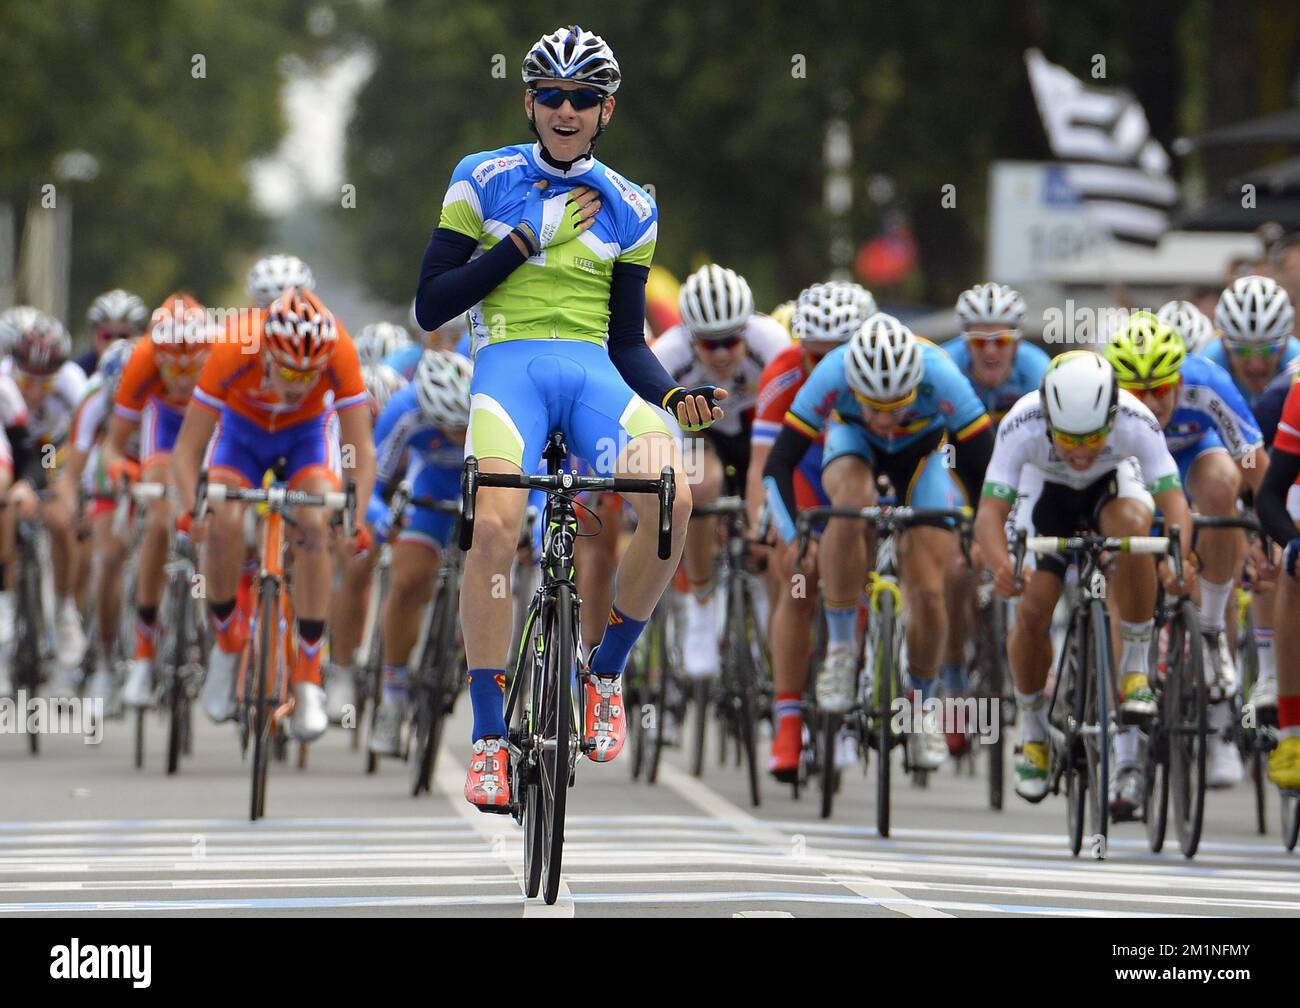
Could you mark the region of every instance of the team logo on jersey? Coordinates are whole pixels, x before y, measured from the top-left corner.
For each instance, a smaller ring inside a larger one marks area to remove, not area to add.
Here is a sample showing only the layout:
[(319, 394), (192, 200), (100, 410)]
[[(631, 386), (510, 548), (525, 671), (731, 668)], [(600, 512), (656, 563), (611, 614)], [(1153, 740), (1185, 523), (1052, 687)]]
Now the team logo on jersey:
[(946, 416), (951, 416), (955, 411), (955, 405), (950, 401), (942, 398), (938, 403), (937, 408), (939, 412)]
[(624, 201), (634, 209), (639, 221), (644, 222), (651, 216), (652, 208), (648, 198), (633, 188), (631, 184), (616, 172), (606, 168), (605, 175), (620, 193)]
[(494, 175), (506, 170), (526, 164), (526, 158), (521, 154), (515, 154), (508, 157), (490, 159), (479, 164), (472, 172), (472, 177), (477, 184), (482, 186)]
[(599, 265), (595, 262), (591, 260), (583, 258), (574, 258), (573, 263), (576, 268), (590, 274), (599, 275), (601, 271)]

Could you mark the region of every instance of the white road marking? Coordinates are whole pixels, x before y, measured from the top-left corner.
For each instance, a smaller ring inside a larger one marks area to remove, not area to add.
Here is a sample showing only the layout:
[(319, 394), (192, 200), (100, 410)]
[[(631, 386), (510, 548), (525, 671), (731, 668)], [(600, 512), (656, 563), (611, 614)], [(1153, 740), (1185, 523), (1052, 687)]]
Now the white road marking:
[[(787, 849), (798, 857), (795, 836), (783, 832), (746, 812), (703, 783), (666, 762), (661, 762), (658, 778), (680, 796), (710, 816), (732, 824), (739, 832), (765, 840), (770, 845)], [(950, 917), (954, 916), (922, 901), (915, 900), (873, 879), (858, 879), (840, 883), (860, 896), (878, 901), (881, 906), (910, 917)]]

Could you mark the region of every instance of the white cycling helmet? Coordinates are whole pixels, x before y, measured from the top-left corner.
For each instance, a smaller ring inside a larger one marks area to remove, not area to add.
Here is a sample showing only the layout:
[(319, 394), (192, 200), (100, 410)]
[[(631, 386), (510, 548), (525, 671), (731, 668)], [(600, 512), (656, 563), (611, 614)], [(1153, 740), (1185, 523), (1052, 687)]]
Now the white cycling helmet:
[(287, 289), (293, 287), (314, 290), (315, 282), (311, 269), (300, 259), (293, 255), (275, 254), (259, 259), (249, 272), (247, 280), (247, 293), (257, 307), (265, 309)]
[(916, 389), (923, 375), (924, 368), (921, 342), (908, 327), (892, 316), (878, 312), (868, 317), (850, 341), (845, 359), (845, 375), (851, 388), (865, 398), (882, 403), (891, 403), (905, 399)]
[(531, 85), (540, 80), (572, 80), (596, 89), (607, 95), (614, 95), (621, 82), (621, 71), (611, 49), (600, 36), (574, 25), (559, 29), (539, 39), (529, 50), (523, 61), (522, 76), (524, 83)]
[(1290, 336), (1294, 327), (1295, 313), (1288, 292), (1272, 278), (1256, 275), (1241, 277), (1223, 291), (1217, 304), (1214, 322), (1219, 334), (1230, 344), (1260, 346), (1282, 342)]
[(1183, 300), (1172, 300), (1161, 306), (1156, 313), (1159, 321), (1174, 328), (1183, 339), (1187, 352), (1197, 354), (1202, 353), (1215, 337), (1214, 324), (1191, 302)]
[(976, 285), (961, 293), (956, 303), (955, 311), (964, 328), (974, 324), (1000, 324), (1019, 329), (1023, 324), (1027, 311), (1025, 301), (1019, 292), (1005, 285), (990, 282)]
[(1295, 314), (1288, 292), (1271, 278), (1252, 274), (1239, 279), (1221, 293), (1216, 309), (1214, 326), (1228, 343), (1249, 346), (1259, 346), (1282, 342), (1290, 336), (1294, 326)]
[(469, 359), (451, 351), (429, 349), (424, 351), (417, 366), (413, 380), (420, 409), (425, 417), (443, 428), (462, 429), (468, 426), (472, 364)]
[(861, 328), (862, 323), (877, 312), (876, 303), (869, 291), (857, 284), (844, 282), (833, 282), (824, 284), (816, 284), (801, 292), (791, 314), (789, 327), (793, 337), (801, 342), (845, 343)]
[(126, 322), (137, 332), (142, 332), (150, 315), (149, 309), (139, 297), (122, 289), (114, 289), (105, 292), (95, 298), (87, 311), (87, 320), (92, 327), (96, 329), (113, 322)]
[(404, 327), (390, 322), (382, 321), (365, 326), (354, 341), (360, 363), (364, 365), (381, 363), (390, 354), (411, 342), (410, 336)]
[(364, 384), (376, 415), (384, 409), (393, 395), (407, 385), (406, 379), (396, 370), (390, 366), (380, 363), (362, 364), (361, 370)]
[(679, 298), (679, 306), (682, 322), (694, 337), (706, 337), (734, 333), (744, 326), (755, 310), (751, 291), (745, 279), (733, 271), (715, 264), (707, 264), (689, 276), (682, 286)]
[(1117, 409), (1119, 387), (1112, 366), (1103, 356), (1087, 350), (1075, 350), (1058, 356), (1051, 362), (1040, 389), (1040, 397), (1049, 429), (1076, 435), (1090, 434), (1110, 425)]

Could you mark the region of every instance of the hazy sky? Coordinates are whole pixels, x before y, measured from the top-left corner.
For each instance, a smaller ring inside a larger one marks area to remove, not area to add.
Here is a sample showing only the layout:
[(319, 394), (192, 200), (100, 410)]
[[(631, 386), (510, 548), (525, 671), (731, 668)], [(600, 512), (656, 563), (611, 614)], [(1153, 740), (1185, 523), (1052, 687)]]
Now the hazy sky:
[(287, 209), (302, 195), (318, 198), (339, 198), (343, 177), (345, 131), (357, 91), (372, 71), (373, 59), (369, 52), (359, 51), (345, 57), (321, 74), (299, 74), (288, 81), (282, 93), (289, 129), (274, 157), (251, 162), (249, 170), (255, 203), (262, 212), (274, 215)]

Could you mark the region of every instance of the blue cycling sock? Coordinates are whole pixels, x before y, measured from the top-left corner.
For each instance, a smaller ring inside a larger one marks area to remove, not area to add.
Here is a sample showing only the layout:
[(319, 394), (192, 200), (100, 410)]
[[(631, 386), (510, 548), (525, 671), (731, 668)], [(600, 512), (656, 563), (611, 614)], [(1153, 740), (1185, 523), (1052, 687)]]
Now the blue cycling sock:
[(832, 603), (828, 600), (825, 605), (829, 634), (828, 646), (844, 645), (851, 646), (855, 643), (858, 604), (856, 600), (847, 604)]
[(945, 665), (940, 669), (945, 691), (949, 696), (958, 696), (966, 692), (969, 686), (968, 678), (964, 667), (960, 665)]
[(605, 677), (617, 677), (623, 673), (630, 652), (647, 624), (648, 620), (636, 620), (622, 612), (614, 605), (610, 611), (608, 623), (597, 650), (593, 653), (590, 670), (593, 674)]
[(503, 669), (479, 668), (468, 670), (469, 690), (473, 711), (472, 742), (491, 736), (504, 738), (507, 733), (504, 717), (504, 697), (505, 673)]
[(934, 677), (924, 679), (913, 676), (909, 674), (909, 682), (912, 689), (920, 693), (922, 701), (926, 700), (932, 697), (936, 692), (938, 680)]
[(384, 663), (383, 668), (383, 674), (384, 696), (387, 701), (401, 701), (407, 699), (407, 688), (406, 684), (408, 672), (406, 664), (392, 664)]

